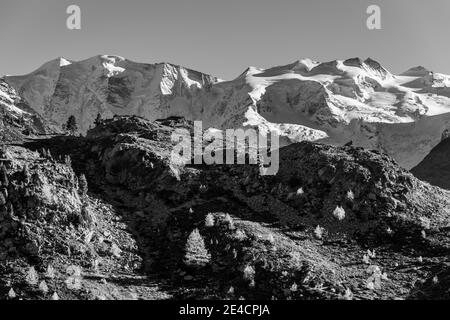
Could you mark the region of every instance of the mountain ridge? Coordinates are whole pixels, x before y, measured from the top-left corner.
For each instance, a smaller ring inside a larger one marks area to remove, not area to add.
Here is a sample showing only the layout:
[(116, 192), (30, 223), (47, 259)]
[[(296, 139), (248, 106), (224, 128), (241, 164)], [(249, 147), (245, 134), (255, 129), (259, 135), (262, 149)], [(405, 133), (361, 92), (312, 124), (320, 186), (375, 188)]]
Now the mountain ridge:
[[(50, 61), (28, 75), (5, 77), (5, 81), (40, 115), (55, 127), (61, 127), (72, 114), (76, 117), (81, 133), (85, 133), (93, 125), (98, 113), (104, 118), (110, 118), (115, 115), (136, 115), (152, 120), (176, 116), (182, 116), (189, 120), (202, 120), (205, 127), (222, 129), (253, 126), (265, 131), (269, 130), (276, 131), (287, 144), (305, 140), (323, 142), (335, 145), (343, 145), (351, 141), (354, 145), (386, 152), (408, 169), (418, 164), (438, 142), (443, 132), (450, 128), (450, 121), (445, 114), (450, 112), (450, 76), (429, 71), (422, 67), (414, 67), (399, 75), (393, 74), (374, 59), (354, 58), (324, 62), (302, 59), (289, 64), (268, 68), (249, 67), (235, 79), (225, 81), (213, 76), (174, 64), (163, 62), (152, 64), (134, 62), (119, 56), (109, 55), (98, 55), (81, 61), (73, 61), (61, 57)], [(408, 123), (414, 124), (410, 134), (404, 134)]]

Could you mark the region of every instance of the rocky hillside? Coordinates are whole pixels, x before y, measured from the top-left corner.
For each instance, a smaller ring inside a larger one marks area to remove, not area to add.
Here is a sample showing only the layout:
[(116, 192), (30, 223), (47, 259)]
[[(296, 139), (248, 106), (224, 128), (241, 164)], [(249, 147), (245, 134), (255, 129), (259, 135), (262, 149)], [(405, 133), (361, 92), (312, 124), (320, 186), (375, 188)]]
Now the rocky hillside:
[(205, 128), (225, 129), (246, 126), (254, 126), (264, 130), (276, 131), (283, 137), (286, 144), (304, 141), (324, 142), (339, 146), (352, 142), (356, 146), (379, 150), (388, 154), (409, 170), (416, 165), (439, 143), (442, 132), (450, 128), (450, 77), (421, 67), (416, 67), (398, 75), (391, 73), (378, 62), (370, 58), (365, 60), (357, 58), (320, 62), (305, 59), (286, 65), (266, 69), (250, 67), (234, 80), (226, 81), (179, 66), (167, 63), (151, 64), (137, 63), (118, 56), (100, 55), (78, 62), (60, 58), (50, 61), (28, 75), (5, 77), (6, 81), (35, 112), (59, 129), (72, 114), (77, 119), (79, 130), (83, 134), (92, 127), (98, 113), (104, 118), (110, 118), (116, 115), (137, 115), (152, 121), (173, 116), (181, 116), (191, 120), (202, 120)]
[[(28, 142), (21, 147), (7, 147), (6, 174), (2, 174), (3, 205), (1, 279), (0, 287), (6, 298), (11, 290), (20, 298), (50, 298), (55, 291), (59, 296), (81, 299), (158, 298), (334, 299), (379, 299), (448, 298), (449, 211), (450, 193), (422, 182), (400, 167), (387, 155), (352, 147), (335, 147), (305, 142), (280, 149), (280, 170), (276, 176), (259, 176), (259, 167), (251, 165), (182, 166), (171, 163), (170, 154), (173, 147), (170, 137), (175, 128), (191, 128), (191, 122), (178, 118), (152, 122), (136, 117), (116, 117), (102, 123), (83, 137), (59, 137)], [(57, 270), (58, 277), (47, 278), (48, 265)], [(44, 295), (40, 284), (43, 279), (49, 290)], [(88, 192), (85, 185), (83, 175), (87, 178)]]
[(22, 147), (11, 147), (3, 148), (0, 158), (0, 292), (2, 299), (134, 299), (143, 298), (148, 299), (165, 298), (169, 294), (159, 292), (158, 288), (139, 272), (142, 262), (135, 240), (130, 236), (120, 216), (111, 205), (88, 195), (88, 186), (84, 176), (77, 176), (72, 169), (70, 157), (54, 158), (50, 151), (43, 149), (38, 152), (34, 152)]

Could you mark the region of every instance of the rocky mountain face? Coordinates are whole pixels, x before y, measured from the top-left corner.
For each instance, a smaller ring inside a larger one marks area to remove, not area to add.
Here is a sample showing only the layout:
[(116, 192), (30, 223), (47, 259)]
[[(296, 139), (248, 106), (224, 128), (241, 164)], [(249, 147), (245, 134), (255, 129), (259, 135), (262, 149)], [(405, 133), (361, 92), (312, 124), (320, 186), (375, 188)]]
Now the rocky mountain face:
[(2, 149), (0, 169), (0, 292), (2, 299), (67, 299), (137, 299), (142, 293), (148, 298), (166, 298), (167, 294), (159, 294), (157, 287), (152, 284), (145, 285), (145, 280), (141, 282), (142, 288), (131, 285), (118, 286), (113, 283), (107, 283), (100, 271), (107, 272), (109, 279), (137, 279), (136, 270), (140, 269), (142, 262), (135, 241), (126, 230), (126, 226), (111, 206), (103, 201), (87, 194), (88, 187), (84, 176), (77, 176), (72, 169), (70, 157), (54, 158), (49, 150), (42, 149), (38, 153), (22, 147), (10, 147)]
[(115, 117), (101, 123), (82, 137), (63, 136), (29, 141), (20, 146), (6, 146), (0, 159), (4, 159), (0, 177), (0, 244), (0, 294), (10, 298), (30, 298), (49, 299), (55, 297), (82, 299), (244, 298), (249, 299), (379, 299), (448, 298), (448, 273), (447, 258), (450, 247), (448, 232), (450, 193), (420, 181), (384, 154), (353, 147), (336, 147), (308, 142), (296, 143), (280, 149), (280, 170), (276, 176), (260, 176), (258, 165), (175, 165), (170, 157), (174, 144), (170, 136), (177, 127), (192, 130), (192, 123), (179, 117), (152, 122), (138, 117)]
[(0, 79), (0, 135), (1, 141), (15, 141), (23, 139), (24, 137), (48, 133), (52, 132), (51, 128), (47, 126), (47, 122), (26, 103), (9, 84), (4, 81), (4, 79)]
[(263, 130), (272, 130), (284, 137), (285, 144), (307, 140), (343, 146), (351, 141), (353, 145), (386, 152), (407, 169), (414, 167), (439, 143), (442, 133), (450, 127), (450, 76), (432, 72), (422, 67), (413, 68), (399, 75), (394, 75), (373, 59), (362, 60), (358, 58), (320, 63), (306, 59), (287, 65), (264, 69), (251, 67), (234, 80), (224, 81), (212, 76), (167, 63), (153, 64), (136, 63), (120, 57), (103, 55), (77, 62), (60, 58), (47, 63), (29, 75), (5, 77), (6, 82), (15, 89), (31, 108), (56, 128), (60, 128), (71, 115), (75, 115), (81, 134), (93, 126), (98, 112), (104, 118), (110, 118), (114, 115), (137, 115), (152, 121), (173, 116), (180, 116), (190, 120), (202, 120), (205, 128), (223, 129), (250, 126), (255, 126)]
[(75, 115), (81, 132), (85, 132), (94, 125), (94, 121), (98, 113), (107, 119), (115, 115), (137, 115), (153, 120), (170, 116), (179, 108), (187, 107), (195, 94), (204, 87), (208, 87), (218, 81), (214, 77), (167, 63), (153, 64), (136, 63), (117, 56), (97, 56), (80, 62), (74, 62), (61, 58), (48, 62), (29, 75), (13, 77), (6, 77), (6, 81), (19, 92), (24, 99), (40, 114), (52, 123), (58, 126), (64, 125), (70, 115)]

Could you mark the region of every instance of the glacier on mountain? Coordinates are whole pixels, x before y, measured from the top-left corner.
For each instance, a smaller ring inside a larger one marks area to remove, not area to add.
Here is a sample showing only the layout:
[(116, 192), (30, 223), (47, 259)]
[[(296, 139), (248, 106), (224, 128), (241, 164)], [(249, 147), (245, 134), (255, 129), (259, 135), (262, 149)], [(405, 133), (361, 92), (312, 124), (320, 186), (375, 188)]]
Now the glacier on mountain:
[(258, 127), (262, 130), (275, 130), (282, 136), (284, 144), (305, 140), (341, 145), (350, 142), (354, 145), (386, 152), (407, 169), (419, 163), (440, 140), (443, 131), (450, 128), (450, 76), (432, 72), (423, 67), (416, 67), (398, 75), (393, 74), (372, 58), (364, 60), (357, 58), (338, 60), (323, 63), (307, 59), (300, 60), (290, 64), (266, 69), (250, 67), (234, 80), (224, 81), (213, 76), (168, 63), (148, 64), (134, 62), (118, 56), (100, 55), (79, 62), (58, 58), (47, 63), (32, 73), (22, 76), (6, 76), (5, 80), (35, 112), (55, 126), (60, 126), (65, 123), (70, 115), (75, 115), (82, 133), (92, 127), (98, 112), (105, 118), (116, 115), (136, 115), (152, 120), (174, 116), (182, 116), (190, 120), (202, 120), (205, 128), (223, 129), (250, 126)]

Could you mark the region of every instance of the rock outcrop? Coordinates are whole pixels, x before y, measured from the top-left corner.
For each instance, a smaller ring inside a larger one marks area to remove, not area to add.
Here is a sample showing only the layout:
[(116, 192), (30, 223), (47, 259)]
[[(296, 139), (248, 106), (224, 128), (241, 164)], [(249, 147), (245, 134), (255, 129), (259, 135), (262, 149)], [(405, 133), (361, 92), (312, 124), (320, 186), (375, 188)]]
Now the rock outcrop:
[[(97, 197), (112, 206), (126, 225), (129, 236), (135, 240), (145, 274), (164, 282), (176, 298), (221, 298), (338, 299), (386, 299), (423, 297), (423, 290), (437, 273), (445, 272), (445, 258), (450, 249), (448, 236), (450, 193), (420, 181), (384, 154), (353, 147), (336, 147), (305, 142), (280, 149), (280, 170), (276, 176), (260, 176), (257, 165), (200, 165), (174, 166), (170, 160), (173, 143), (170, 138), (174, 128), (190, 128), (192, 124), (180, 118), (175, 118), (153, 122), (137, 117), (117, 117), (104, 121), (84, 137), (59, 137), (27, 143), (24, 147), (37, 150), (49, 148), (54, 156), (64, 158), (69, 155), (77, 175), (85, 174), (89, 183), (90, 197)], [(202, 266), (186, 264), (187, 241), (194, 231), (201, 239)], [(428, 298), (437, 298), (437, 286)]]

